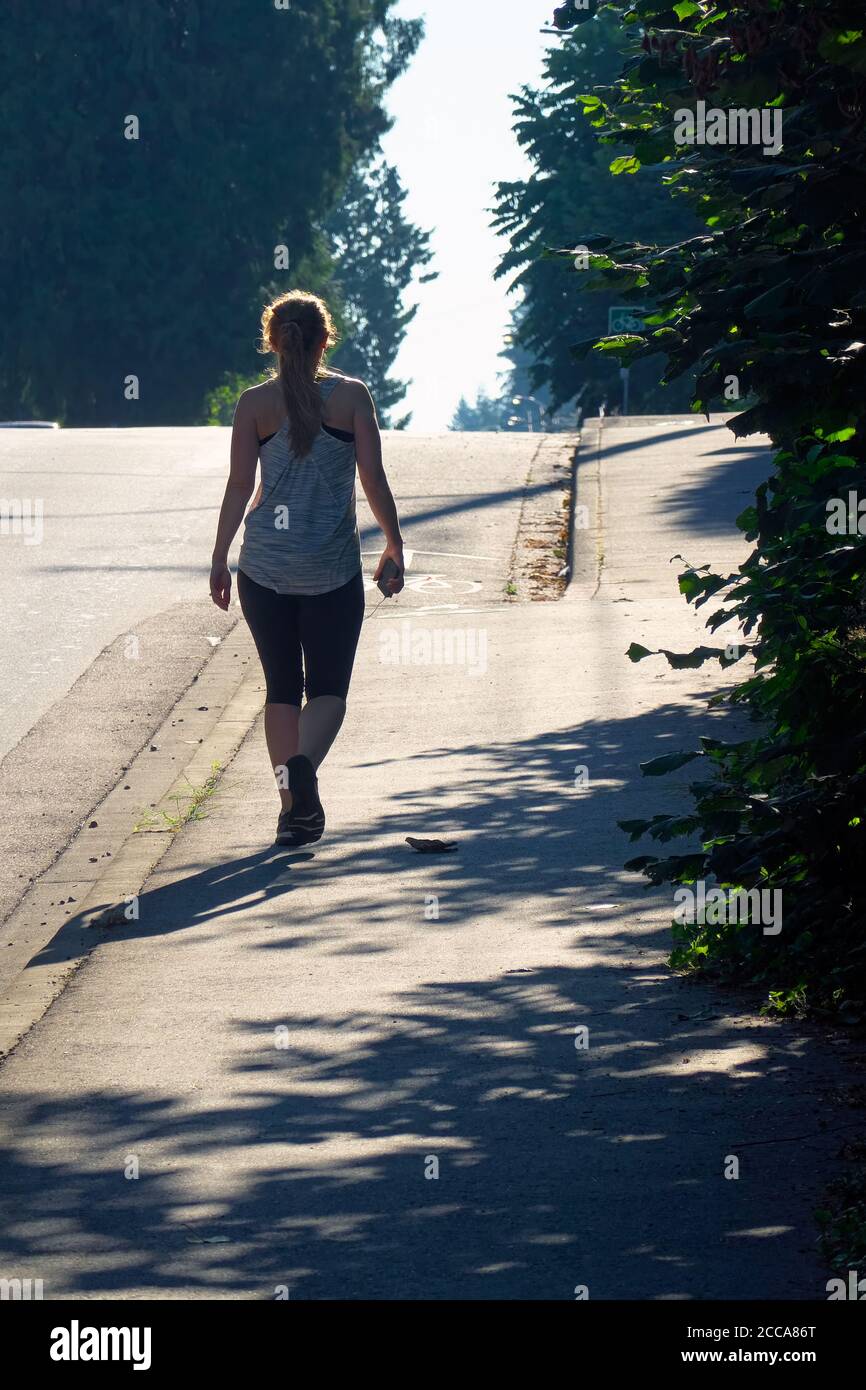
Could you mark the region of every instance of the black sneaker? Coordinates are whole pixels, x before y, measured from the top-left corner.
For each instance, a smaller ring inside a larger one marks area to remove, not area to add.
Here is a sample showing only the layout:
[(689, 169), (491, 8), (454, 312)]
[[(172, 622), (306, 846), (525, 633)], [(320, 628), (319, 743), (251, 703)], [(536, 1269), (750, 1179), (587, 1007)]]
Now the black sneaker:
[(277, 844), (294, 846), (314, 843), (322, 837), (325, 827), (325, 814), (318, 793), (318, 783), (313, 765), (305, 755), (296, 755), (287, 762), (289, 788), (293, 797), (293, 804), (291, 809), (282, 813), (279, 818), (276, 839)]

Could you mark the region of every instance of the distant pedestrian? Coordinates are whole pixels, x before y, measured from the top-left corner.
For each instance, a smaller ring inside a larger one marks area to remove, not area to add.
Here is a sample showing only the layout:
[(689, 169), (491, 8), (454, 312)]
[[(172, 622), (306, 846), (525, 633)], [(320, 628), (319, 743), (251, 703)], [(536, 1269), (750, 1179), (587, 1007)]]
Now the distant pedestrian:
[(325, 815), (318, 793), (317, 772), (342, 726), (365, 605), (355, 501), (355, 468), (386, 543), (373, 578), (378, 579), (390, 559), (398, 571), (386, 586), (395, 594), (404, 587), (403, 543), (395, 502), (383, 467), (381, 441), (374, 403), (365, 383), (323, 368), (324, 354), (338, 341), (328, 305), (315, 295), (295, 289), (274, 300), (262, 313), (262, 351), (274, 354), (278, 362), (272, 378), (242, 393), (234, 415), (230, 472), (219, 519), (210, 579), (212, 601), (227, 611), (232, 593), (228, 554), (255, 487), (257, 460), (261, 462), (261, 482), (247, 517), (238, 568), (238, 596), (263, 666), (266, 682), (265, 734), (282, 804), (276, 836), (278, 844), (297, 845), (316, 842), (324, 832)]

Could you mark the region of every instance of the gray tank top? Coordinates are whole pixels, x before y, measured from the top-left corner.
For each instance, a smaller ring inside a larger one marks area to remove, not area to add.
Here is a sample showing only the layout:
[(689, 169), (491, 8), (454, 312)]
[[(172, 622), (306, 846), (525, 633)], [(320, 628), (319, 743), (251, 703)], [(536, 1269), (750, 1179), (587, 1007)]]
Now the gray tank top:
[[(300, 459), (290, 446), (288, 419), (274, 435), (260, 445), (262, 496), (258, 505), (247, 513), (238, 567), (253, 581), (282, 594), (314, 595), (328, 592), (349, 582), (361, 568), (360, 543), (356, 517), (355, 486), (356, 463), (354, 437), (336, 436), (321, 428), (309, 455)], [(324, 377), (318, 385), (325, 402), (342, 377)]]

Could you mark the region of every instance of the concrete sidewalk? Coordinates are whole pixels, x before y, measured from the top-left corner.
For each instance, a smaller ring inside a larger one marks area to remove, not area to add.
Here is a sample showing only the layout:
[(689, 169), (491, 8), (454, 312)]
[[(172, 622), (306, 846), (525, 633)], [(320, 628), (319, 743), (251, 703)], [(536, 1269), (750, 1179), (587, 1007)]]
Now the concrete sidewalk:
[[(733, 566), (743, 557), (731, 519), (745, 505), (766, 461), (723, 428), (682, 421), (645, 428), (609, 427), (598, 449), (588, 438), (577, 491), (590, 523), (577, 537), (575, 583), (563, 601), (411, 614), (389, 607), (366, 625), (347, 724), (320, 780), (330, 828), (314, 851), (287, 852), (270, 845), (277, 809), (259, 720), (222, 780), (205, 819), (185, 827), (145, 889), (138, 922), (112, 931), (0, 1070), (5, 1136), (0, 1273), (43, 1278), (47, 1298), (573, 1298), (582, 1285), (593, 1299), (826, 1298), (813, 1215), (853, 1114), (822, 1107), (844, 1078), (845, 1046), (756, 1017), (720, 993), (667, 972), (671, 894), (652, 894), (619, 867), (632, 851), (615, 822), (683, 802), (674, 779), (643, 782), (638, 762), (695, 742), (718, 671), (672, 673), (655, 660), (632, 666), (623, 655), (630, 642), (686, 648), (704, 635), (701, 623), (677, 594), (672, 554)], [(452, 837), (460, 848), (444, 857), (414, 855), (405, 835)], [(725, 1180), (727, 1156), (740, 1158), (740, 1179)], [(589, 1049), (574, 1046), (579, 1027), (589, 1028)]]

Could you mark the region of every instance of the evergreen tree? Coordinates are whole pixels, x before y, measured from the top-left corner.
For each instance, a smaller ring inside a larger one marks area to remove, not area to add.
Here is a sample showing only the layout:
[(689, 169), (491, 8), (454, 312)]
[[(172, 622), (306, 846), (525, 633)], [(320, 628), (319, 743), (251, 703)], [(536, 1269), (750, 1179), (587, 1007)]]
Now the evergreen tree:
[[(338, 206), (326, 224), (325, 231), (334, 266), (332, 282), (325, 292), (333, 299), (340, 318), (343, 341), (330, 360), (337, 369), (366, 381), (374, 396), (382, 425), (403, 430), (411, 421), (411, 413), (392, 424), (390, 411), (404, 397), (408, 383), (392, 380), (388, 375), (418, 306), (403, 307), (403, 295), (419, 268), (431, 262), (430, 235), (407, 221), (402, 210), (406, 195), (396, 170), (379, 157), (352, 172)], [(419, 276), (418, 283), (427, 283), (438, 277), (436, 271)]]
[[(618, 303), (613, 295), (579, 293), (579, 279), (565, 258), (545, 255), (547, 248), (579, 247), (591, 235), (602, 231), (640, 240), (674, 241), (701, 227), (684, 206), (672, 202), (657, 169), (645, 168), (632, 179), (611, 179), (608, 166), (619, 150), (601, 144), (577, 97), (613, 80), (621, 68), (621, 32), (617, 20), (602, 12), (546, 53), (543, 86), (537, 89), (525, 85), (513, 98), (516, 136), (535, 168), (528, 180), (498, 183), (492, 224), (511, 240), (497, 270), (497, 278), (513, 274), (510, 288), (523, 287), (524, 301), (513, 341), (530, 355), (529, 393), (537, 396), (547, 388), (555, 409), (579, 395), (592, 414), (605, 399), (611, 408), (621, 395), (617, 363), (600, 360), (577, 361), (570, 349), (578, 342), (607, 332), (609, 308)], [(665, 390), (658, 385), (662, 362), (657, 358), (642, 363), (635, 369), (631, 395), (634, 409), (688, 409), (687, 386)]]
[(498, 431), (505, 428), (508, 408), (504, 399), (497, 399), (486, 394), (483, 390), (479, 390), (474, 405), (470, 405), (463, 395), (449, 425), (450, 431)]
[(408, 63), (421, 37), (421, 22), (393, 19), (391, 0), (293, 0), (291, 7), (251, 6), (247, 0), (138, 0), (130, 6), (67, 0), (61, 6), (6, 0), (0, 25), (0, 196), (5, 210), (0, 232), (0, 308), (4, 329), (0, 346), (0, 414), (57, 418), (68, 424), (185, 423), (199, 417), (205, 393), (228, 373), (256, 374), (257, 315), (264, 294), (328, 273), (320, 231), (353, 167), (374, 149), (390, 123), (382, 103), (388, 87)]
[[(545, 385), (536, 386), (533, 381), (534, 355), (521, 341), (521, 330), (526, 313), (526, 304), (522, 301), (512, 307), (510, 328), (498, 357), (506, 364), (497, 375), (500, 383), (496, 396), (490, 397), (479, 390), (475, 406), (471, 406), (463, 396), (449, 426), (451, 430), (482, 430), (499, 429), (511, 431), (550, 431), (563, 427), (561, 420), (556, 419), (550, 389)], [(567, 421), (566, 427), (576, 427), (576, 414), (582, 390), (577, 398), (567, 403), (559, 402), (559, 412)]]

